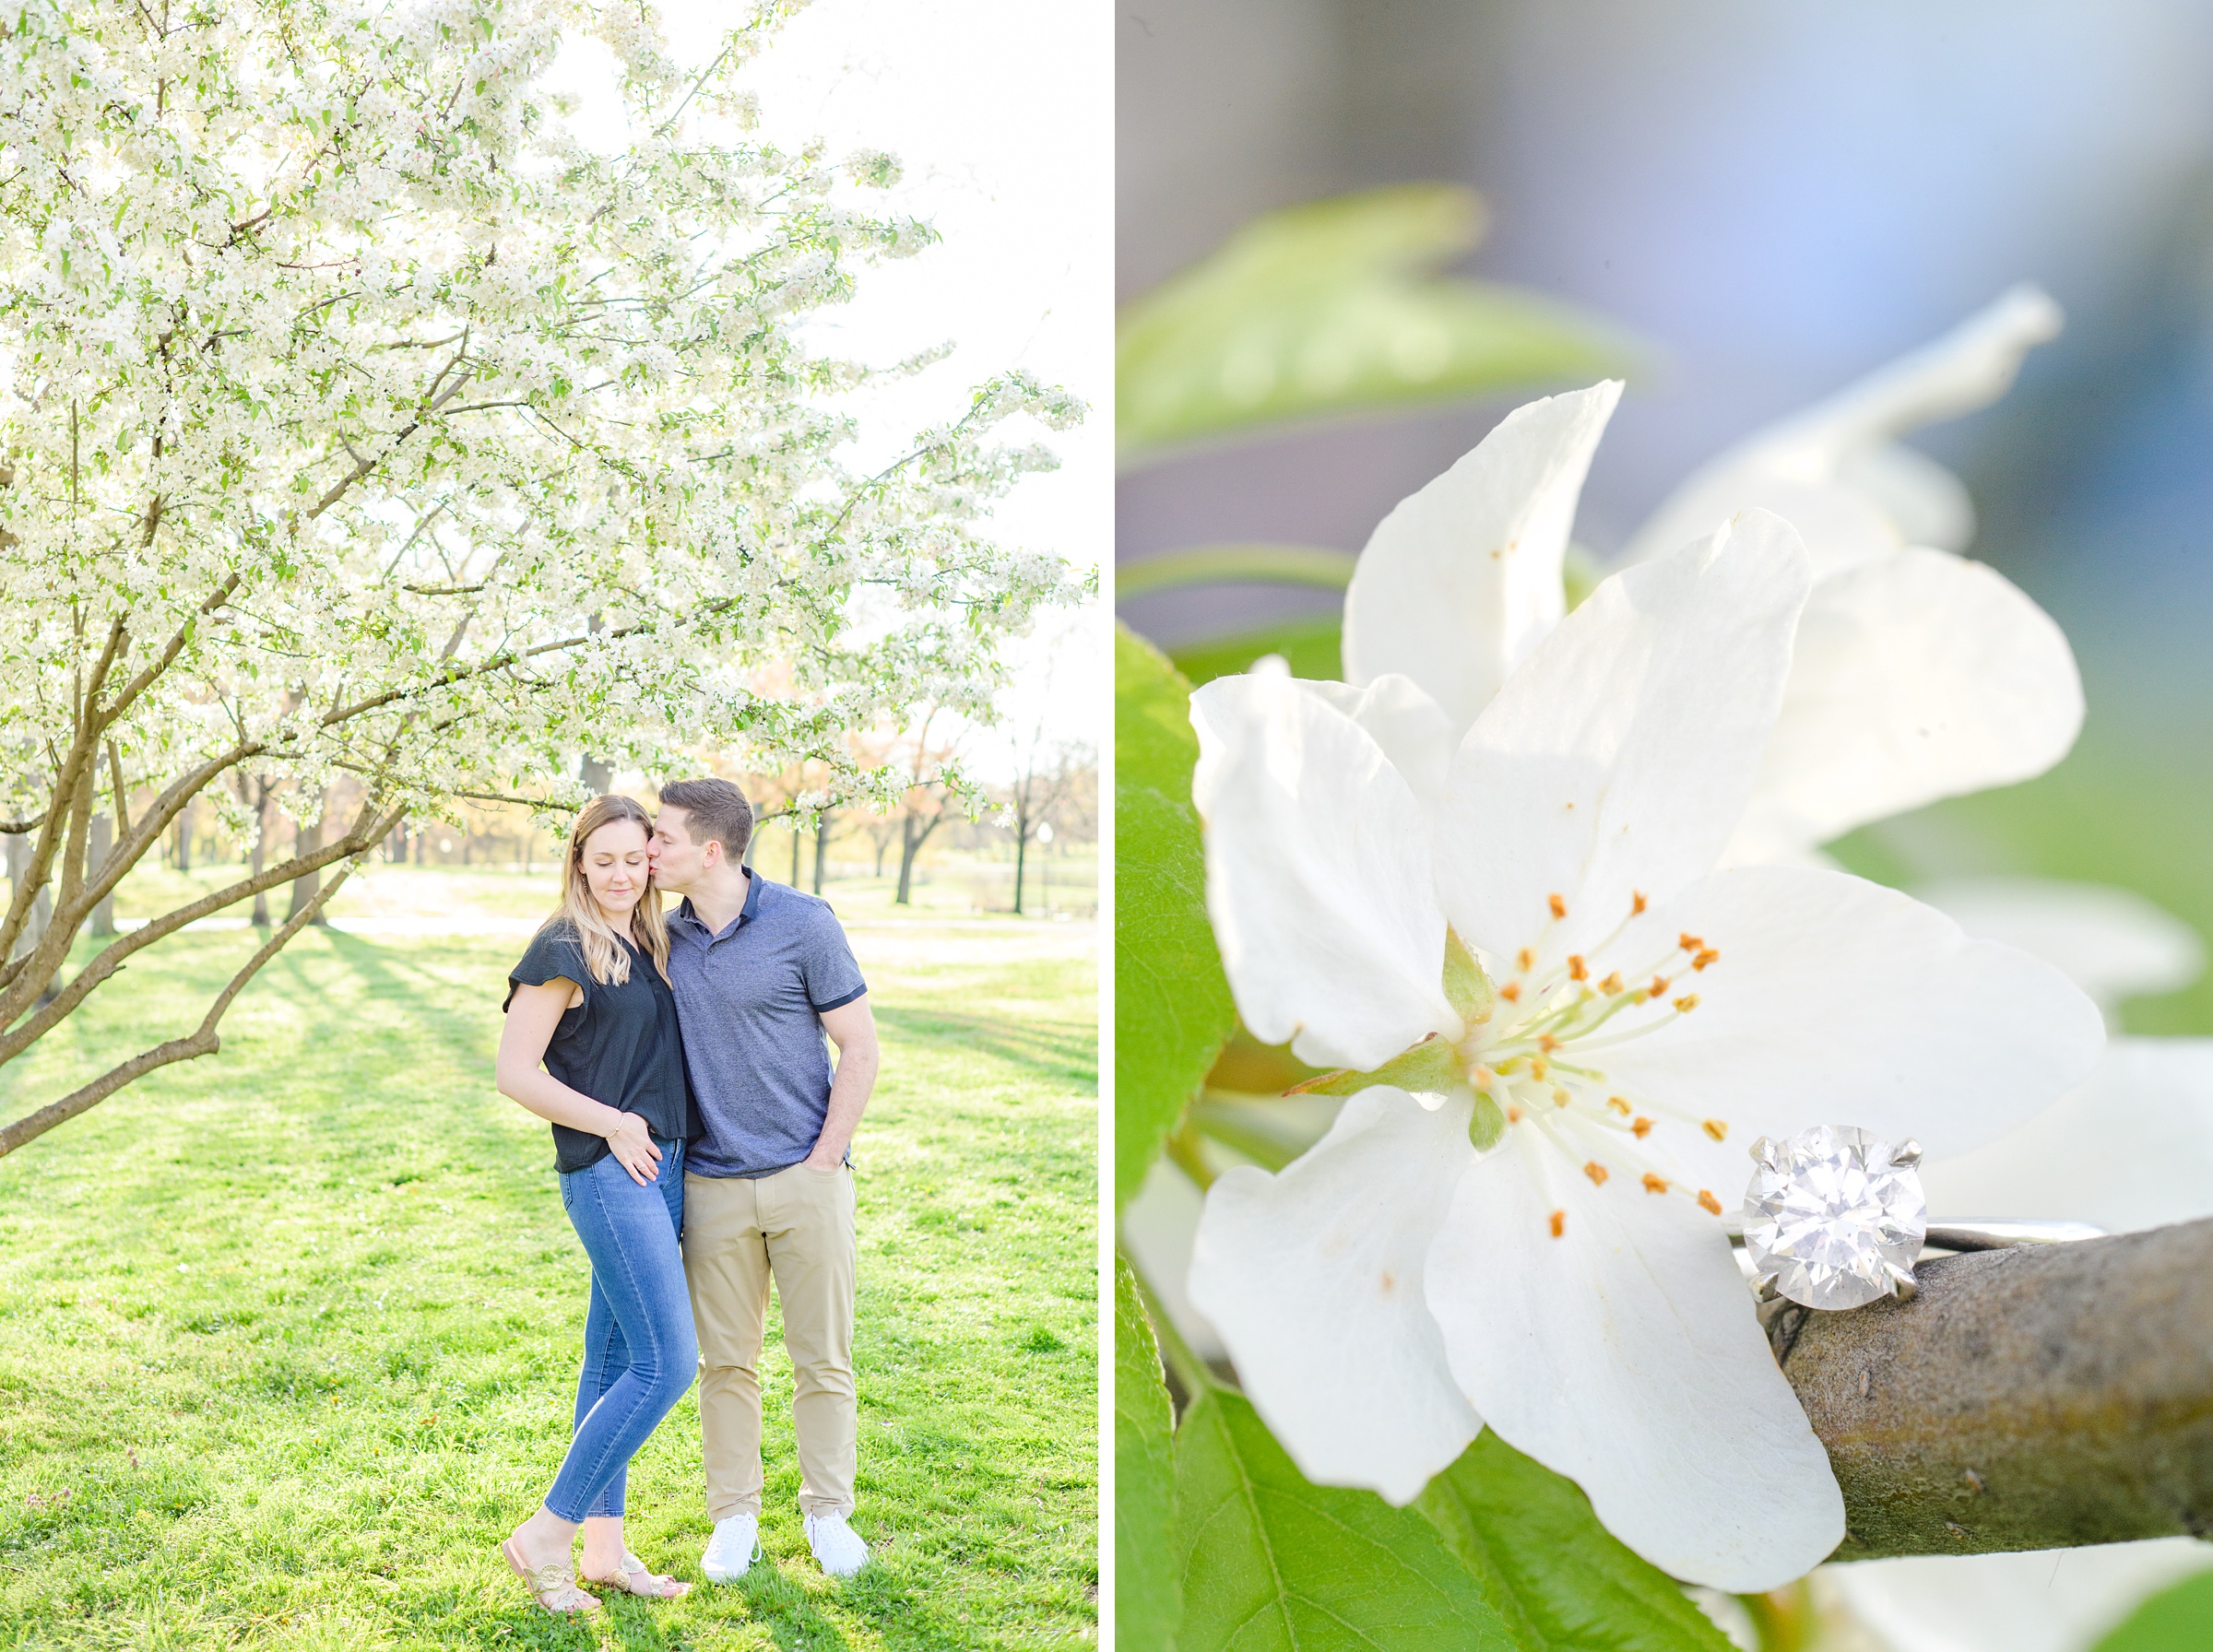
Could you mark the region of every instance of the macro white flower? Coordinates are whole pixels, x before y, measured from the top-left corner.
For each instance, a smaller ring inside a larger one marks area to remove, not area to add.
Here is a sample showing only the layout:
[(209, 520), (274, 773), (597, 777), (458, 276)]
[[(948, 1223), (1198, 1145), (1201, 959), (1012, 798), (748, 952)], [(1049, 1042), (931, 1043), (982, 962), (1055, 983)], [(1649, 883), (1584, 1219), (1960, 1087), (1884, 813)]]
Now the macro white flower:
[[(1944, 797), (2030, 778), (2064, 756), (2080, 728), (2080, 682), (2064, 634), (2030, 599), (1994, 571), (1956, 554), (1971, 531), (1972, 513), (1956, 478), (1893, 440), (1907, 430), (1986, 404), (2010, 384), (2025, 350), (2058, 330), (2058, 310), (2041, 292), (2019, 288), (1943, 339), (1727, 452), (1691, 477), (1633, 538), (1626, 560), (1648, 560), (1705, 536), (1743, 510), (1763, 508), (1789, 519), (1807, 541), (1815, 583), (1801, 622), (1788, 688), (1729, 855), (1733, 860), (1795, 861), (1853, 827)], [(1621, 387), (1607, 384), (1521, 407), (1450, 470), (1400, 504), (1376, 530), (1360, 557), (1344, 604), (1345, 678), (1359, 687), (1392, 672), (1410, 678), (1445, 708), (1455, 738), (1565, 611), (1561, 568), (1583, 478)]]
[[(2103, 1037), (2097, 1009), (2049, 963), (1982, 941), (1909, 896), (1823, 868), (1720, 866), (1781, 708), (1813, 566), (1789, 525), (1755, 511), (1698, 544), (1616, 575), (1524, 648), (1493, 691), (1464, 682), (1449, 706), (1369, 659), (1365, 688), (1296, 683), (1277, 670), (1214, 680), (1192, 696), (1202, 750), (1193, 793), (1206, 827), (1209, 911), (1244, 1023), (1315, 1064), (1379, 1072), (1316, 1146), (1279, 1174), (1232, 1168), (1209, 1191), (1189, 1279), (1190, 1300), (1218, 1330), (1255, 1405), (1308, 1477), (1408, 1501), (1487, 1423), (1510, 1444), (1580, 1483), (1615, 1535), (1678, 1577), (1737, 1591), (1802, 1575), (1842, 1537), (1842, 1504), (1823, 1452), (1771, 1356), (1719, 1220), (1749, 1178), (1748, 1141), (1837, 1119), (1958, 1153), (2036, 1111), (2088, 1070)], [(1604, 418), (1592, 395), (1538, 404), (1535, 420)], [(1542, 510), (1503, 524), (1507, 556), (1550, 525)], [(1522, 497), (1557, 500), (1558, 465)]]

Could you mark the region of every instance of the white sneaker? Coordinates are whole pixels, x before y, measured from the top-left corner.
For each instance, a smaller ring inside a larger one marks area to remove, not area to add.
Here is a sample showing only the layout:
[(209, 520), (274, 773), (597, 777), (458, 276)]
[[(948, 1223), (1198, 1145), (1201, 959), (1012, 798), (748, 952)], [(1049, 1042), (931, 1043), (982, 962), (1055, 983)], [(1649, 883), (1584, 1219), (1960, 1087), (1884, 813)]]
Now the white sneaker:
[(841, 1577), (850, 1576), (861, 1569), (871, 1559), (867, 1542), (850, 1528), (844, 1513), (804, 1516), (805, 1531), (813, 1554), (827, 1575)]
[(716, 1522), (712, 1537), (702, 1556), (701, 1567), (705, 1578), (716, 1582), (728, 1582), (743, 1577), (761, 1557), (757, 1516), (739, 1514)]

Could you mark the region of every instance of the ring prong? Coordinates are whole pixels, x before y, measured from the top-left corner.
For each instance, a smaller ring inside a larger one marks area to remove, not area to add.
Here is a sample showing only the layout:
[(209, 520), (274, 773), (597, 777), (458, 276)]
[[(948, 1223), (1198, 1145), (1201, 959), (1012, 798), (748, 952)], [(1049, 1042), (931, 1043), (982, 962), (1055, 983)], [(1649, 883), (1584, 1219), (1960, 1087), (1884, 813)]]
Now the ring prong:
[(1888, 1269), (1892, 1281), (1891, 1293), (1894, 1299), (1901, 1303), (1911, 1301), (1918, 1292), (1918, 1284), (1913, 1275), (1910, 1270), (1890, 1266)]
[(1892, 1163), (1912, 1167), (1917, 1167), (1923, 1156), (1923, 1148), (1916, 1139), (1908, 1139), (1897, 1146), (1891, 1156)]
[(1776, 1145), (1772, 1139), (1764, 1135), (1756, 1139), (1749, 1146), (1748, 1152), (1757, 1162), (1771, 1167)]
[(1778, 1275), (1771, 1273), (1758, 1276), (1754, 1280), (1756, 1299), (1762, 1304), (1779, 1300)]

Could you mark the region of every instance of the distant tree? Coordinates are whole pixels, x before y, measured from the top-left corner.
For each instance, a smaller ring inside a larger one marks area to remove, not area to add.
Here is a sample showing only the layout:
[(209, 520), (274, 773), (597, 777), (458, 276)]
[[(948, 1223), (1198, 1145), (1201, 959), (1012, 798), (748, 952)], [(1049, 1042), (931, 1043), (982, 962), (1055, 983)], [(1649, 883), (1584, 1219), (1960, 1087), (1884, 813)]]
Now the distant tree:
[(1047, 742), (1041, 735), (1020, 750), (1017, 775), (1009, 789), (1008, 808), (1017, 850), (1013, 911), (1018, 915), (1024, 913), (1024, 878), (1028, 848), (1042, 827), (1051, 823), (1057, 832), (1064, 830), (1055, 820), (1080, 791), (1084, 775), (1096, 776), (1096, 754), (1088, 743), (1077, 741)]
[[(328, 871), (181, 1035), (157, 1042), (0, 1130), (6, 1153), (154, 1068), (213, 1052), (228, 1004), (328, 901), (361, 857), (410, 817), (451, 817), (457, 798), (573, 806), (581, 756), (650, 774), (703, 740), (742, 746), (771, 764), (819, 760), (833, 795), (892, 805), (904, 777), (865, 771), (843, 736), (933, 704), (988, 714), (1002, 638), (1077, 589), (1059, 560), (1001, 547), (978, 530), (993, 501), (1051, 457), (1008, 421), (1057, 429), (1081, 409), (1024, 376), (999, 379), (866, 471), (846, 458), (858, 426), (845, 399), (877, 376), (800, 342), (813, 313), (851, 295), (857, 266), (927, 245), (925, 225), (862, 209), (855, 192), (894, 176), (888, 158), (786, 148), (757, 136), (739, 74), (787, 7), (763, 6), (696, 75), (672, 60), (647, 9), (557, 0), (332, 7), (321, 0), (238, 0), (218, 6), (49, 0), (9, 11), (0, 62), (0, 721), (9, 750), (41, 755), (0, 774), (0, 818), (24, 844), (0, 937), (0, 1067), (23, 1056), (142, 950), (206, 914)], [(62, 969), (92, 912), (198, 797), (211, 800), (252, 860), (247, 875), (114, 938), (64, 984)], [(540, 82), (565, 32), (598, 34), (617, 55), (633, 145), (609, 156), (578, 146)], [(274, 857), (232, 776), (305, 800), (350, 776), (351, 810)], [(112, 806), (114, 850), (94, 861), (90, 822)]]
[(959, 794), (954, 777), (957, 740), (931, 741), (931, 729), (947, 708), (932, 704), (922, 715), (900, 769), (908, 783), (900, 799), (900, 860), (894, 904), (911, 904), (913, 871), (917, 858), (929, 837), (950, 817), (953, 801)]

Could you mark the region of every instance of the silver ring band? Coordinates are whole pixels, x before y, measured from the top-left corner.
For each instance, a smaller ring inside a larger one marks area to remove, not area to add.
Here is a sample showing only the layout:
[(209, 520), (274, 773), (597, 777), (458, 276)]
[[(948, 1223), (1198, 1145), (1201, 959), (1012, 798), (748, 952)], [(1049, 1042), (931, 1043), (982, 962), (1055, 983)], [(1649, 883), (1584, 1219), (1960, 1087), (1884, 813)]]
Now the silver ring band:
[[(1925, 1229), (1923, 1248), (1955, 1253), (1987, 1251), (2025, 1245), (2063, 1243), (2106, 1236), (2106, 1231), (2089, 1223), (2069, 1221), (2002, 1219), (1933, 1222)], [(1731, 1246), (1740, 1248), (1746, 1244), (1742, 1232), (1729, 1233)]]

